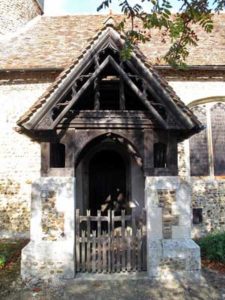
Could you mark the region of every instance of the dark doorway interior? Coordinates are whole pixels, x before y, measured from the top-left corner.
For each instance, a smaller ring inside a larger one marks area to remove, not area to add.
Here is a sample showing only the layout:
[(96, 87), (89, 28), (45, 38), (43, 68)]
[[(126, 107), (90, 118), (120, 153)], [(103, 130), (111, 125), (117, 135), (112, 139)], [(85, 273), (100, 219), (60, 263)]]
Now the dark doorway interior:
[(101, 210), (103, 212), (108, 210), (106, 209), (113, 209), (116, 211), (121, 211), (121, 209), (126, 209), (127, 204), (126, 185), (126, 167), (125, 163), (123, 159), (116, 151), (110, 150), (103, 150), (95, 154), (95, 155), (91, 160), (89, 166), (89, 207), (92, 214), (97, 212), (97, 210)]

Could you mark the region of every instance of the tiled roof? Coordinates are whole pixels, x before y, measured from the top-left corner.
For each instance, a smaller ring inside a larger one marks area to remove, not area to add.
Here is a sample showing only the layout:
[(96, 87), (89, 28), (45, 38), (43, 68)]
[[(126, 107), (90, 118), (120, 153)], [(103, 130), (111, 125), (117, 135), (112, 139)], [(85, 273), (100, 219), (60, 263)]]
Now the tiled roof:
[[(66, 84), (67, 79), (72, 76), (72, 72), (76, 67), (83, 59), (88, 52), (90, 48), (96, 44), (101, 35), (108, 35), (109, 33), (108, 28), (112, 28), (114, 32), (114, 26), (109, 21), (98, 32), (92, 39), (87, 47), (82, 51), (77, 59), (73, 61), (71, 65), (62, 72), (55, 81), (46, 91), (34, 104), (18, 121), (17, 123), (19, 126), (23, 126), (28, 129), (33, 129), (32, 123), (28, 124), (35, 114), (40, 111), (45, 104), (49, 101), (54, 100), (54, 94), (61, 85)], [(147, 62), (145, 55), (135, 46), (134, 51), (135, 56), (145, 65), (146, 72), (150, 71), (153, 80), (160, 86), (156, 89), (163, 89), (165, 94), (167, 98), (174, 107), (177, 107), (178, 113), (182, 118), (186, 124), (184, 125), (190, 130), (200, 130), (201, 124), (194, 115), (191, 110), (188, 109), (181, 100), (176, 94), (166, 81), (160, 76), (151, 64)], [(123, 35), (118, 35), (121, 40), (123, 40)]]
[[(104, 20), (106, 19), (106, 15), (74, 15), (72, 16), (59, 16), (55, 17), (45, 16), (39, 17), (24, 30), (16, 35), (8, 39), (0, 40), (0, 69), (17, 69), (64, 68), (70, 65), (71, 61), (75, 60), (90, 42), (95, 34), (102, 28)], [(225, 65), (225, 57), (224, 53), (225, 47), (225, 14), (223, 13), (214, 17), (214, 29), (212, 33), (208, 34), (199, 29), (199, 46), (190, 48), (190, 54), (187, 60), (188, 65)], [(168, 49), (168, 44), (160, 41), (158, 30), (151, 31), (151, 42), (139, 46), (150, 62), (154, 64), (159, 63), (157, 59), (163, 56)], [(122, 16), (115, 16), (114, 18), (120, 19)], [(162, 59), (159, 64), (164, 64)]]

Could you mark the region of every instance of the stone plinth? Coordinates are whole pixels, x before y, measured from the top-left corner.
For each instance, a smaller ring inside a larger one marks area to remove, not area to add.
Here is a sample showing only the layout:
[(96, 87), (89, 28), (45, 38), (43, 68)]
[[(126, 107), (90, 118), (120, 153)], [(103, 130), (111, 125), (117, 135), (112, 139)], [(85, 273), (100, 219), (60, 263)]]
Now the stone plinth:
[(147, 263), (148, 273), (150, 277), (168, 278), (178, 275), (189, 277), (198, 276), (201, 267), (200, 262), (200, 250), (198, 246), (191, 238), (191, 190), (190, 186), (187, 182), (183, 181), (177, 177), (147, 177), (146, 180), (145, 193), (145, 197), (147, 212), (147, 248)]
[(42, 178), (34, 183), (33, 182), (32, 189), (31, 218), (31, 233), (30, 231), (31, 241), (22, 251), (21, 271), (22, 278), (28, 280), (38, 280), (36, 279), (47, 280), (51, 279), (55, 280), (63, 278), (73, 278), (75, 269), (74, 262), (74, 226), (75, 222), (74, 217), (75, 213), (75, 178), (57, 177), (48, 178)]

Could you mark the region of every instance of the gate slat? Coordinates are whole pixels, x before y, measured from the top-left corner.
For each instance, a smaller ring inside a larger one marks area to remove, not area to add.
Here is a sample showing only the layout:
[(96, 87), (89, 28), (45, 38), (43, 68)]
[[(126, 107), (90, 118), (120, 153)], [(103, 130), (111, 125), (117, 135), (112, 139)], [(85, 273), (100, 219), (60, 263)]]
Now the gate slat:
[(87, 210), (87, 267), (86, 267), (88, 272), (91, 272), (91, 268), (90, 257), (91, 255), (90, 250), (91, 252), (90, 247), (90, 230), (91, 226), (90, 221), (90, 210)]
[(97, 258), (98, 256), (97, 271), (100, 272), (101, 272), (101, 212), (99, 209), (97, 212), (97, 239), (98, 247)]
[(76, 233), (76, 269), (78, 273), (80, 270), (80, 210), (78, 209), (76, 209), (76, 223), (75, 227)]
[[(76, 272), (99, 272), (107, 273), (114, 272), (118, 273), (127, 271), (128, 272), (145, 270), (146, 258), (146, 241), (145, 243), (146, 235), (145, 220), (144, 216), (136, 215), (134, 209), (130, 215), (126, 215), (125, 210), (121, 211), (121, 215), (115, 215), (115, 210), (108, 210), (107, 215), (102, 216), (100, 210), (97, 211), (97, 216), (91, 216), (90, 210), (87, 210), (86, 216), (80, 216), (80, 212), (78, 208), (76, 211), (76, 238)], [(92, 221), (93, 222), (97, 223), (97, 228), (93, 231)], [(108, 222), (106, 227), (103, 227), (102, 222)]]
[(85, 245), (86, 247), (85, 243), (86, 245), (85, 238), (85, 231), (82, 230), (81, 239), (81, 258), (82, 272), (85, 272), (86, 270), (86, 250), (85, 247), (86, 249)]
[(127, 247), (127, 271), (130, 272), (131, 270), (131, 234), (130, 230), (126, 230)]
[(147, 241), (146, 240), (146, 210), (144, 207), (142, 211), (143, 218), (142, 227), (141, 229), (142, 243), (141, 251), (142, 255), (142, 262), (141, 269), (142, 271), (146, 271), (147, 260), (146, 253), (147, 246), (146, 245)]
[(132, 226), (132, 233), (131, 250), (131, 267), (133, 271), (136, 271), (136, 227), (135, 216), (135, 212), (133, 208), (132, 210), (132, 214), (131, 218)]
[(107, 252), (106, 254), (107, 248), (107, 236), (105, 232), (103, 232), (102, 239), (103, 240), (102, 243), (102, 269), (103, 273), (106, 273), (107, 271), (107, 262), (106, 257), (107, 259)]
[(91, 257), (92, 267), (92, 272), (94, 272), (95, 274), (96, 270), (96, 231), (93, 231), (92, 236), (93, 234), (92, 243), (92, 253)]
[(110, 221), (110, 216), (111, 214), (109, 209), (108, 211), (108, 221), (107, 219), (108, 225), (108, 271), (110, 274), (111, 270), (111, 238), (110, 231), (111, 233), (110, 223), (111, 219)]
[(111, 228), (112, 226), (111, 231), (111, 251), (112, 267), (112, 272), (115, 272), (115, 237), (114, 233), (115, 235), (114, 216), (114, 210), (112, 210), (111, 213)]
[(120, 261), (120, 245), (121, 245), (120, 241), (120, 237), (118, 231), (116, 234), (116, 271), (119, 272), (120, 272), (121, 268)]
[(137, 270), (140, 271), (141, 271), (141, 249), (142, 237), (140, 228), (137, 232)]
[(125, 230), (125, 210), (122, 210), (121, 215), (122, 213), (121, 218), (121, 246), (122, 262), (122, 270), (124, 273), (126, 269), (125, 268), (125, 261), (126, 247)]

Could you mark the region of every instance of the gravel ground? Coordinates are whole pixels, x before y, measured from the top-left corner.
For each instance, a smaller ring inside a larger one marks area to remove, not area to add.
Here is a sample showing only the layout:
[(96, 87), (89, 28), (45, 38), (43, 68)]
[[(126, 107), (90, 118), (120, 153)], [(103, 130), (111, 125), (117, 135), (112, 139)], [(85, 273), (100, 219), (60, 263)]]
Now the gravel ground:
[(213, 300), (225, 300), (225, 276), (215, 271), (204, 269), (202, 271), (202, 280), (198, 283), (186, 283), (182, 281), (158, 282), (145, 279), (126, 280), (128, 279), (93, 281), (95, 280), (72, 280), (67, 282), (64, 286), (58, 287), (50, 287), (41, 284), (31, 287), (26, 286), (22, 281), (19, 275), (19, 261), (10, 266), (7, 270), (0, 270), (0, 300), (28, 300), (32, 299), (45, 300), (53, 299), (78, 300), (127, 300), (161, 300), (159, 299), (178, 300), (204, 300), (208, 299)]

